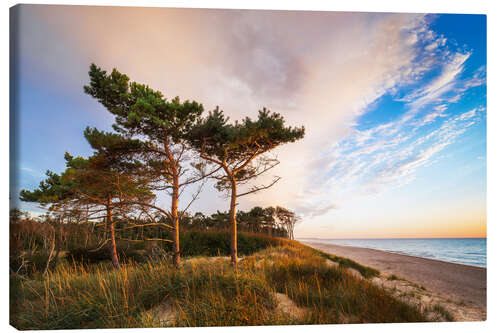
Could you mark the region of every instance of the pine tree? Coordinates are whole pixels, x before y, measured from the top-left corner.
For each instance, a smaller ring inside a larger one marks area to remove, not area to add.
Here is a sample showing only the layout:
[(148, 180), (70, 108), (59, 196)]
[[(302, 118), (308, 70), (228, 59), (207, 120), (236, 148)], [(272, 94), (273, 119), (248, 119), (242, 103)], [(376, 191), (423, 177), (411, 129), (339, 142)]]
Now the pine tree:
[(286, 127), (282, 116), (264, 109), (259, 111), (258, 120), (252, 120), (247, 117), (240, 123), (231, 124), (218, 107), (205, 118), (198, 121), (188, 134), (191, 147), (197, 151), (202, 158), (220, 167), (223, 171), (221, 176), (217, 177), (218, 181), (217, 186), (219, 190), (228, 190), (231, 196), (229, 214), (231, 229), (231, 258), (233, 266), (237, 267), (237, 223), (235, 213), (237, 198), (271, 187), (280, 179), (276, 177), (270, 184), (263, 186), (255, 186), (243, 193), (237, 193), (238, 185), (246, 183), (274, 167), (280, 162), (266, 154), (278, 146), (301, 139), (305, 133), (304, 127), (296, 128)]
[(282, 207), (278, 206), (275, 209), (275, 213), (281, 225), (286, 231), (289, 239), (294, 239), (294, 230), (295, 226), (299, 221), (300, 223), (300, 218), (292, 211)]
[(133, 82), (125, 75), (115, 69), (109, 74), (92, 63), (89, 73), (90, 81), (89, 85), (83, 88), (86, 93), (95, 98), (115, 116), (114, 129), (128, 137), (140, 138), (144, 142), (143, 149), (151, 173), (158, 177), (156, 190), (169, 190), (171, 197), (171, 206), (169, 214), (173, 229), (173, 260), (174, 266), (178, 267), (180, 263), (179, 228), (179, 221), (181, 216), (202, 190), (200, 185), (192, 200), (183, 211), (179, 212), (178, 203), (182, 187), (192, 184), (205, 178), (203, 163), (192, 164), (191, 173), (186, 163), (190, 156), (184, 138), (192, 126), (199, 118), (203, 111), (203, 106), (195, 101), (185, 101), (181, 103), (178, 97), (168, 100), (158, 91), (152, 89), (146, 85)]
[(150, 202), (154, 197), (150, 187), (150, 181), (141, 170), (144, 166), (132, 157), (131, 152), (140, 151), (141, 143), (136, 140), (129, 140), (117, 134), (100, 132), (95, 129), (87, 128), (84, 133), (87, 140), (96, 152), (88, 158), (80, 157), (74, 157), (68, 153), (65, 154), (66, 168), (60, 175), (47, 170), (47, 179), (41, 182), (39, 188), (32, 191), (23, 190), (20, 194), (20, 200), (39, 203), (54, 211), (70, 208), (79, 210), (86, 209), (90, 217), (99, 218), (104, 213), (109, 239), (110, 257), (115, 268), (120, 269), (117, 253), (114, 214), (116, 210), (122, 212), (134, 202)]

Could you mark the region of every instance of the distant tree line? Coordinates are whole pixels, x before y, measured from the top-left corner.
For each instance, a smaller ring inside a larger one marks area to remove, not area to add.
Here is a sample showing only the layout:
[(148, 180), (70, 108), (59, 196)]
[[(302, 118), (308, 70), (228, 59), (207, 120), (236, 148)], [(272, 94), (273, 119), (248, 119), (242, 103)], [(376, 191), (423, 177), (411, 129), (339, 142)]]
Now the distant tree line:
[[(16, 272), (28, 270), (27, 266), (35, 264), (39, 266), (37, 270), (45, 272), (51, 267), (57, 266), (60, 254), (77, 249), (99, 250), (106, 244), (109, 237), (109, 231), (106, 227), (106, 218), (88, 220), (89, 216), (78, 210), (70, 210), (59, 212), (51, 212), (35, 217), (26, 212), (14, 209), (10, 213), (10, 244), (11, 268)], [(293, 212), (282, 207), (270, 207), (264, 208), (256, 206), (248, 211), (238, 211), (237, 215), (239, 231), (254, 234), (261, 234), (267, 236), (293, 239), (293, 228), (300, 220)], [(158, 239), (167, 239), (171, 236), (170, 229), (164, 228), (164, 217), (158, 215), (155, 223), (151, 223), (151, 218), (143, 216), (137, 216), (125, 220), (119, 216), (114, 220), (115, 227), (114, 231), (117, 242), (128, 243), (133, 248), (137, 245), (133, 242), (143, 242), (156, 243)], [(198, 212), (193, 214), (185, 213), (180, 221), (181, 230), (186, 232), (193, 231), (229, 231), (231, 226), (228, 212), (218, 212), (208, 215)]]
[[(254, 179), (276, 166), (279, 162), (276, 157), (269, 154), (275, 147), (302, 139), (305, 133), (304, 127), (287, 127), (282, 116), (263, 108), (255, 121), (247, 117), (240, 122), (231, 122), (218, 107), (203, 117), (204, 106), (195, 101), (182, 101), (177, 97), (170, 100), (148, 86), (131, 81), (128, 77), (114, 69), (110, 74), (92, 63), (89, 73), (90, 82), (83, 91), (97, 100), (115, 117), (114, 132), (104, 132), (94, 128), (85, 128), (84, 136), (94, 152), (88, 158), (65, 153), (66, 169), (59, 174), (50, 171), (37, 189), (20, 191), (20, 200), (38, 203), (50, 212), (53, 251), (58, 251), (65, 226), (69, 219), (86, 221), (101, 240), (100, 246), (108, 246), (114, 268), (120, 269), (116, 244), (117, 237), (127, 241), (153, 240), (172, 243), (172, 258), (175, 268), (180, 265), (180, 227), (204, 229), (217, 228), (229, 229), (231, 236), (231, 262), (237, 267), (237, 229), (283, 237), (293, 238), (293, 227), (298, 220), (293, 213), (281, 207), (254, 208), (248, 212), (236, 212), (237, 198), (256, 193), (272, 186), (281, 178), (277, 176), (268, 184), (250, 186)], [(230, 198), (228, 213), (215, 213), (208, 217), (200, 213), (189, 215), (188, 210), (192, 202), (197, 199), (206, 181), (213, 179), (217, 189), (227, 193)], [(187, 186), (196, 186), (190, 202), (181, 209), (178, 200)], [(156, 199), (159, 192), (166, 192), (171, 198), (169, 208), (159, 206)]]
[[(250, 233), (256, 233), (263, 234), (275, 237), (280, 237), (294, 239), (293, 230), (295, 226), (300, 220), (293, 211), (280, 207), (270, 207), (264, 208), (257, 206), (248, 211), (237, 211), (236, 218), (238, 222), (238, 230)], [(209, 216), (207, 216), (200, 212), (198, 212), (192, 215), (188, 214), (182, 220), (182, 226), (184, 230), (229, 230), (231, 226), (229, 212), (217, 212)]]

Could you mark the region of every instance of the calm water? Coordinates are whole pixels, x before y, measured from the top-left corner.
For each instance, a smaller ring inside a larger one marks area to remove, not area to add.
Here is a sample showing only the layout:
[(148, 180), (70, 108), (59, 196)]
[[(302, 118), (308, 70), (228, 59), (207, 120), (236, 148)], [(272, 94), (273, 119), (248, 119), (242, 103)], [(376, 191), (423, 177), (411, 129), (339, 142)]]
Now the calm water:
[(426, 258), (474, 266), (486, 267), (486, 238), (447, 238), (439, 239), (435, 238), (429, 239), (341, 239), (316, 239), (298, 239), (300, 240), (330, 244), (351, 246), (374, 249)]

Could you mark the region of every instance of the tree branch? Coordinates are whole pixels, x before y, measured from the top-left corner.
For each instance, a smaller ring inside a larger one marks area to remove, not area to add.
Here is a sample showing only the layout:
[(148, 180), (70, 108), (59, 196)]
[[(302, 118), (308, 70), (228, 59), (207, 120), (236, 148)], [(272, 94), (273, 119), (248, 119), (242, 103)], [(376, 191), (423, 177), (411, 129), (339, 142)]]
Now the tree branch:
[(253, 187), (250, 191), (240, 194), (237, 195), (237, 197), (239, 197), (254, 193), (255, 193), (261, 190), (267, 189), (271, 187), (281, 179), (281, 177), (276, 177), (269, 185), (265, 186)]

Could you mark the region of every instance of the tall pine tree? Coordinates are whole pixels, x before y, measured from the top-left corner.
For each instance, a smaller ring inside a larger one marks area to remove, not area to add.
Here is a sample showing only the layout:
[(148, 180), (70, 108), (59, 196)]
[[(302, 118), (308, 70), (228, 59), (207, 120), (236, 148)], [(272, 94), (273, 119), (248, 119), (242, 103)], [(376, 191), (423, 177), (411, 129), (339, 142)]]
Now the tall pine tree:
[(257, 120), (253, 120), (247, 117), (240, 122), (230, 123), (228, 119), (218, 107), (204, 119), (198, 121), (188, 134), (189, 141), (192, 148), (199, 152), (200, 157), (218, 166), (223, 170), (222, 175), (217, 177), (218, 181), (217, 186), (219, 190), (228, 190), (231, 196), (229, 211), (231, 234), (231, 258), (233, 266), (237, 266), (237, 234), (236, 207), (238, 198), (271, 187), (278, 181), (279, 177), (275, 178), (270, 184), (263, 186), (254, 186), (243, 193), (238, 193), (238, 185), (247, 183), (277, 165), (280, 161), (270, 157), (266, 153), (283, 144), (294, 142), (302, 138), (305, 133), (304, 127), (286, 127), (282, 116), (264, 109), (260, 111)]
[[(95, 98), (115, 116), (114, 129), (128, 137), (139, 138), (144, 142), (143, 149), (152, 173), (161, 178), (156, 190), (169, 190), (171, 198), (171, 206), (169, 214), (173, 229), (173, 263), (177, 268), (180, 263), (179, 226), (180, 215), (179, 208), (179, 198), (183, 187), (205, 178), (203, 164), (191, 164), (196, 167), (189, 169), (187, 162), (191, 156), (184, 139), (187, 133), (203, 112), (203, 106), (195, 101), (187, 101), (181, 102), (178, 97), (168, 100), (158, 91), (152, 89), (146, 85), (133, 82), (125, 75), (115, 69), (109, 74), (92, 63), (89, 73), (90, 81), (89, 85), (83, 88), (86, 93)], [(201, 189), (200, 187), (192, 199), (194, 200)]]

